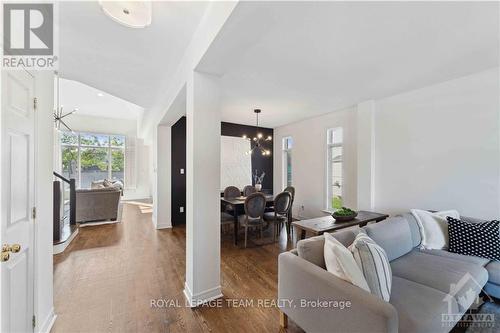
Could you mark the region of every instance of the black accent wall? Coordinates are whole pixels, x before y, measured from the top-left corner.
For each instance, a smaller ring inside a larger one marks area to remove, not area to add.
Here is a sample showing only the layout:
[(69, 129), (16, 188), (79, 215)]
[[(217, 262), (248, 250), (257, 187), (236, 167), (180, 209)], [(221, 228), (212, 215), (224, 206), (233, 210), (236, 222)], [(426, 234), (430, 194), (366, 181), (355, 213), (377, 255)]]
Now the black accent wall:
[[(186, 220), (186, 176), (185, 172), (186, 168), (186, 117), (182, 117), (171, 127), (171, 183), (172, 189), (171, 204), (172, 210), (171, 217), (173, 226), (185, 224)], [(180, 213), (180, 207), (184, 207), (184, 212)], [(184, 169), (184, 174), (179, 173), (181, 169)]]
[[(182, 117), (172, 126), (171, 133), (171, 157), (172, 173), (171, 177), (172, 191), (171, 206), (172, 204), (172, 225), (185, 224), (186, 216), (186, 174), (181, 174), (180, 169), (186, 170), (186, 117)], [(273, 160), (274, 156), (273, 145), (273, 141), (263, 142), (263, 148), (271, 151), (271, 156), (262, 156), (257, 150), (252, 156), (252, 175), (257, 169), (259, 176), (262, 172), (266, 173), (263, 183), (263, 191), (272, 193), (273, 185)], [(226, 136), (230, 136), (241, 137), (245, 135), (250, 138), (256, 136), (258, 132), (262, 133), (264, 137), (272, 136), (274, 141), (273, 129), (223, 122), (221, 124), (221, 135)], [(180, 214), (180, 207), (184, 207), (184, 212)]]

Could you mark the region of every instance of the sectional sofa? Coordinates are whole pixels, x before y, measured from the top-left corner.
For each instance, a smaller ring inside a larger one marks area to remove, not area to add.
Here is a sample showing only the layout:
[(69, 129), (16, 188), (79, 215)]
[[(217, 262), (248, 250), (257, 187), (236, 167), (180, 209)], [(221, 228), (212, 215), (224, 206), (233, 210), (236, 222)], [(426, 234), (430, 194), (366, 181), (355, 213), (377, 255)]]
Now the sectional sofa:
[[(393, 277), (390, 302), (386, 302), (366, 291), (338, 278), (326, 270), (323, 255), (324, 237), (319, 236), (299, 241), (295, 250), (283, 253), (279, 257), (279, 270), (278, 293), (282, 312), (281, 325), (286, 326), (288, 317), (307, 332), (401, 332), (408, 333), (449, 332), (460, 318), (477, 299), (478, 295), (482, 292), (494, 298), (500, 298), (500, 263), (477, 257), (459, 255), (442, 250), (421, 250), (419, 247), (421, 239), (417, 223), (412, 214), (409, 213), (355, 230), (349, 230), (333, 233), (337, 240), (347, 246), (351, 244), (358, 232), (365, 232), (386, 251), (391, 264)], [(462, 221), (481, 222), (481, 220), (463, 217)]]

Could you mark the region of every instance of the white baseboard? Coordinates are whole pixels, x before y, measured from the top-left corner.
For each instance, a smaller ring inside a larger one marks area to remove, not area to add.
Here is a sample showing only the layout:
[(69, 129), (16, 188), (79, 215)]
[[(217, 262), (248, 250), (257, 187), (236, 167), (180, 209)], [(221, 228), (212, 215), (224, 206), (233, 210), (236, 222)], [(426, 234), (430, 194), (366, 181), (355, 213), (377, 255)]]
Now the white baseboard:
[(189, 305), (192, 308), (199, 306), (203, 304), (219, 298), (224, 297), (221, 290), (221, 286), (218, 286), (193, 295), (187, 283), (185, 283), (184, 294)]
[(172, 225), (170, 224), (159, 224), (161, 225), (157, 225), (156, 228), (157, 229), (163, 229), (172, 228)]
[(57, 316), (54, 311), (54, 308), (52, 308), (49, 313), (49, 314), (43, 323), (38, 331), (38, 332), (43, 333), (50, 333), (50, 331), (54, 324), (57, 317)]

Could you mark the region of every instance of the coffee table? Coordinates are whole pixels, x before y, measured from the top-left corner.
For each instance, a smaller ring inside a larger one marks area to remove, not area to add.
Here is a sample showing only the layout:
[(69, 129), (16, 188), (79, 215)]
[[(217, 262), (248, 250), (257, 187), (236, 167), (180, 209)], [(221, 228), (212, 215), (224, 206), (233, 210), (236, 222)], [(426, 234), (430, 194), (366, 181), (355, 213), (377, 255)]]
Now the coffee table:
[(337, 222), (332, 216), (328, 216), (291, 222), (298, 232), (300, 230), (299, 239), (304, 239), (307, 231), (315, 235), (320, 235), (326, 232), (330, 232), (353, 226), (357, 226), (362, 227), (366, 225), (370, 222), (379, 222), (390, 216), (388, 215), (374, 212), (364, 211), (359, 211), (357, 217), (351, 221), (341, 222)]

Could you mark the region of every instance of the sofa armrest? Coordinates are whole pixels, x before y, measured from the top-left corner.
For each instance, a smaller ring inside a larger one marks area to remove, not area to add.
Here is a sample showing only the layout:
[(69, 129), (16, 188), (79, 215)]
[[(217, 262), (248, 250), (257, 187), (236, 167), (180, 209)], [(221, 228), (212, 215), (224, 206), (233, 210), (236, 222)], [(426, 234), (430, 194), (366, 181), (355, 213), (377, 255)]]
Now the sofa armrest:
[[(396, 309), (389, 303), (384, 301), (360, 288), (338, 278), (324, 269), (309, 262), (289, 252), (279, 254), (278, 294), (280, 310), (288, 316), (298, 325), (307, 332), (398, 332), (398, 317)], [(330, 301), (327, 307), (316, 306), (306, 301)], [(334, 301), (344, 301), (345, 308), (335, 307)], [(351, 303), (349, 308), (347, 302)]]

